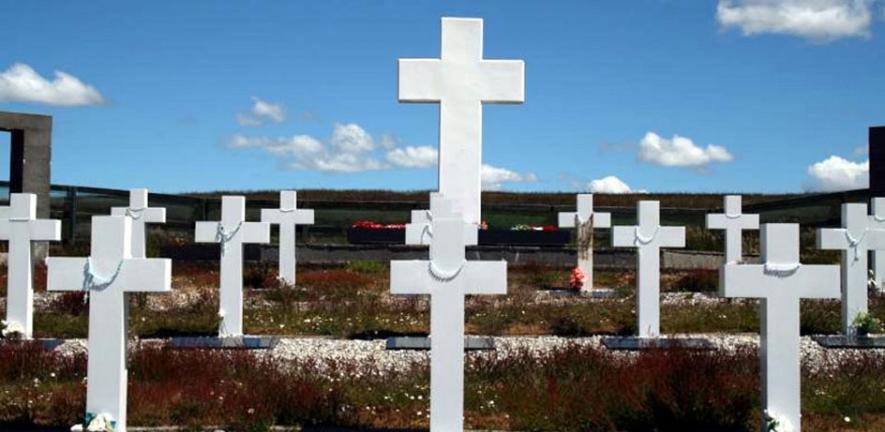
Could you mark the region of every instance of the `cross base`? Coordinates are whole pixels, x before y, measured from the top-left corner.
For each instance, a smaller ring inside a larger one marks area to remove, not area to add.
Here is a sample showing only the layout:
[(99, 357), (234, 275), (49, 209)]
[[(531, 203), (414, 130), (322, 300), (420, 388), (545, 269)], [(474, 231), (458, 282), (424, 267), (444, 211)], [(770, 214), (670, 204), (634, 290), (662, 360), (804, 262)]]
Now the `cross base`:
[(178, 337), (170, 338), (167, 345), (172, 348), (185, 349), (238, 349), (255, 350), (272, 349), (279, 343), (280, 337), (276, 336), (260, 335), (262, 336), (243, 336), (221, 337)]
[(633, 336), (614, 336), (602, 338), (602, 343), (608, 350), (621, 350), (634, 351), (650, 349), (678, 349), (701, 350), (715, 350), (715, 346), (710, 340), (703, 338), (643, 337)]
[[(431, 349), (431, 340), (427, 337), (402, 336), (398, 337), (391, 337), (386, 340), (386, 350), (409, 350), (426, 351)], [(496, 346), (494, 338), (485, 336), (466, 336), (464, 342), (465, 351), (482, 351), (495, 350)]]
[(54, 350), (66, 342), (65, 339), (51, 338), (23, 339), (8, 338), (6, 339), (0, 338), (0, 345), (25, 345), (25, 344), (41, 346), (44, 350), (49, 351)]
[(885, 348), (885, 335), (850, 336), (840, 335), (826, 335), (824, 336), (814, 336), (813, 339), (820, 345), (825, 348), (836, 349), (881, 349)]

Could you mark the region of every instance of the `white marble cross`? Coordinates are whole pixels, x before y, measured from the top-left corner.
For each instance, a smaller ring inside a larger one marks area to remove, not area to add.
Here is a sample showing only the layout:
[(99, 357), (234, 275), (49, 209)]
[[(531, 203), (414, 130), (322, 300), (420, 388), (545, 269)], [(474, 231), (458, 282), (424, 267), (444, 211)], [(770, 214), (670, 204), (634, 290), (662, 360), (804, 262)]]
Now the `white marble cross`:
[(483, 19), (442, 18), (441, 54), (439, 59), (399, 59), (399, 101), (406, 102), (440, 103), (439, 154), (439, 192), (453, 202), (453, 209), (463, 214), (465, 222), (479, 225), (481, 221), (482, 107), (484, 103), (522, 103), (524, 99), (524, 62), (520, 60), (487, 60), (483, 58)]
[(800, 430), (800, 298), (839, 298), (839, 268), (835, 265), (799, 265), (799, 224), (763, 224), (761, 231), (762, 264), (756, 265), (727, 263), (720, 273), (720, 295), (728, 297), (760, 298), (761, 332), (760, 356), (761, 360), (763, 407), (770, 415), (782, 422), (778, 430)]
[(577, 228), (577, 244), (578, 266), (584, 274), (586, 279), (582, 291), (590, 291), (593, 287), (593, 257), (592, 230), (598, 228), (611, 228), (611, 217), (610, 213), (595, 212), (593, 208), (593, 194), (577, 194), (577, 212), (562, 212), (558, 214), (558, 227), (563, 228)]
[[(430, 210), (412, 210), (411, 215), (411, 223), (406, 224), (405, 231), (407, 245), (429, 245), (432, 239), (432, 229), (431, 225), (434, 214), (443, 215), (450, 215), (453, 211), (452, 206), (450, 201), (445, 199), (441, 193), (430, 193)], [(478, 234), (477, 225), (468, 223), (464, 223), (464, 239), (465, 245), (469, 246), (478, 244)]]
[(639, 337), (656, 337), (660, 335), (660, 248), (665, 247), (676, 247), (680, 248), (685, 246), (685, 227), (660, 226), (659, 201), (640, 201), (638, 205), (638, 226), (614, 226), (612, 236), (612, 244), (616, 247), (636, 247), (638, 258), (637, 275), (638, 287), (637, 298), (638, 302), (637, 313)]
[(279, 279), (290, 285), (295, 285), (296, 281), (296, 225), (307, 225), (314, 224), (314, 209), (297, 209), (297, 191), (280, 191), (280, 209), (261, 209), (261, 221), (266, 223), (279, 225)]
[(8, 269), (7, 286), (7, 330), (19, 331), (23, 339), (31, 339), (33, 331), (33, 268), (31, 246), (31, 241), (61, 241), (61, 224), (59, 220), (36, 219), (37, 195), (25, 193), (13, 193), (10, 197), (10, 207), (4, 207), (8, 216), (0, 219), (0, 240), (9, 241), (7, 264)]
[[(885, 292), (885, 251), (873, 251), (873, 275), (877, 289), (881, 292)], [(872, 226), (877, 229), (885, 229), (885, 198), (872, 198)]]
[(111, 211), (111, 215), (116, 216), (128, 216), (133, 220), (132, 229), (132, 256), (136, 258), (141, 258), (146, 257), (146, 229), (145, 225), (148, 223), (166, 223), (166, 208), (156, 208), (148, 206), (148, 189), (130, 189), (130, 203), (128, 207), (112, 207)]
[(844, 203), (841, 210), (842, 228), (835, 229), (831, 228), (819, 229), (817, 237), (818, 249), (835, 249), (842, 250), (841, 271), (842, 311), (843, 334), (850, 337), (856, 333), (853, 322), (857, 315), (868, 311), (868, 250), (885, 250), (885, 230), (875, 229), (875, 220), (867, 213), (867, 204), (853, 203)]
[(231, 336), (241, 336), (243, 332), (243, 243), (270, 243), (270, 224), (262, 222), (245, 222), (245, 196), (223, 196), (222, 201), (220, 222), (197, 222), (195, 236), (197, 242), (212, 242), (221, 244), (220, 282), (220, 303), (219, 316), (221, 320), (218, 334), (222, 337)]
[(88, 258), (53, 257), (47, 258), (48, 274), (48, 290), (53, 291), (88, 291), (89, 303), (87, 390), (86, 418), (105, 416), (116, 423), (114, 431), (126, 432), (127, 374), (127, 292), (165, 292), (171, 290), (171, 260), (155, 258), (135, 258), (131, 257), (132, 220), (126, 217), (112, 216), (96, 216), (92, 218), (91, 254)]
[(465, 260), (465, 248), (463, 236), (463, 220), (459, 214), (448, 215), (436, 214), (432, 222), (433, 234), (430, 250), (430, 261), (391, 261), (391, 294), (425, 294), (431, 296), (431, 378), (430, 415), (431, 431), (457, 432), (463, 430), (464, 374), (464, 359), (465, 295), (490, 294), (507, 294), (507, 265), (506, 261), (482, 262)]
[(759, 214), (742, 214), (742, 197), (739, 195), (728, 195), (724, 197), (724, 213), (714, 214), (708, 214), (706, 217), (706, 228), (710, 229), (725, 230), (725, 242), (726, 246), (725, 259), (727, 263), (737, 263), (742, 261), (742, 234), (743, 230), (759, 230)]

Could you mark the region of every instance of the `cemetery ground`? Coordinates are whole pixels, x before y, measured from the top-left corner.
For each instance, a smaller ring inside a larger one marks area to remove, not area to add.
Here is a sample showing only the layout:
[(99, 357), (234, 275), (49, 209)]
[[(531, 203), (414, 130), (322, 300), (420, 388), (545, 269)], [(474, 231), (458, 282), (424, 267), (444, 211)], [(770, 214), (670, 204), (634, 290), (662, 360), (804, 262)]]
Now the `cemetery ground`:
[[(162, 346), (161, 337), (212, 335), (218, 330), (218, 263), (194, 263), (174, 265), (173, 292), (161, 295), (130, 294), (129, 332), (137, 341), (130, 352), (130, 425), (175, 425), (194, 428), (218, 424), (230, 430), (265, 430), (271, 425), (328, 426), (406, 430), (427, 428), (429, 370), (426, 351), (383, 351), (383, 338), (390, 335), (426, 334), (429, 329), (428, 298), (389, 295), (389, 266), (376, 262), (354, 262), (344, 266), (299, 266), (297, 288), (277, 283), (275, 266), (251, 263), (245, 265), (245, 333), (285, 336), (275, 349), (268, 351), (173, 350)], [(532, 265), (510, 267), (508, 295), (468, 297), (466, 330), (469, 334), (500, 336), (496, 352), (470, 353), (466, 369), (466, 423), (469, 428), (496, 430), (756, 430), (759, 423), (759, 364), (757, 354), (759, 319), (755, 301), (719, 299), (715, 294), (719, 275), (714, 271), (667, 271), (662, 274), (662, 331), (666, 334), (705, 334), (717, 341), (714, 351), (652, 350), (639, 354), (605, 350), (599, 343), (601, 335), (635, 334), (634, 272), (596, 271), (597, 285), (615, 288), (616, 298), (598, 299), (552, 293), (550, 289), (567, 286), (568, 268)], [(85, 344), (77, 339), (49, 352), (29, 342), (0, 345), (0, 426), (41, 428), (71, 425), (80, 419), (85, 401)], [(807, 430), (885, 430), (885, 355), (880, 351), (823, 350), (808, 338), (803, 339), (802, 419)], [(88, 312), (81, 293), (46, 294), (45, 269), (37, 265), (35, 336), (79, 339), (86, 336)], [(802, 335), (839, 333), (839, 301), (805, 301), (802, 306)], [(885, 318), (885, 296), (871, 296), (871, 315)], [(836, 260), (836, 254), (819, 254), (802, 259), (820, 261)]]

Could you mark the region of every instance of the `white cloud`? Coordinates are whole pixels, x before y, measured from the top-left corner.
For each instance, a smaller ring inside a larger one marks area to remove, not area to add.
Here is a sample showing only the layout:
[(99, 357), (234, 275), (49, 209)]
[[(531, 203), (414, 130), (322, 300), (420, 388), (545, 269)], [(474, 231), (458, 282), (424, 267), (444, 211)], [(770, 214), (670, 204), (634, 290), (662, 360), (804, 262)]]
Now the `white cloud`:
[[(595, 193), (618, 194), (632, 193), (633, 191), (630, 186), (617, 177), (615, 176), (609, 176), (602, 178), (593, 180), (588, 183), (588, 188), (590, 192)], [(636, 192), (645, 192), (643, 189)]]
[(871, 20), (871, 0), (720, 0), (717, 7), (717, 20), (723, 28), (737, 27), (746, 35), (769, 33), (789, 34), (817, 41), (828, 41), (848, 37), (868, 37)]
[(242, 126), (261, 126), (267, 122), (282, 123), (286, 118), (286, 111), (283, 105), (271, 103), (256, 97), (252, 97), (253, 104), (249, 112), (237, 114), (237, 121)]
[(725, 147), (710, 144), (705, 148), (698, 147), (691, 139), (677, 135), (670, 139), (663, 138), (653, 132), (647, 132), (640, 142), (639, 147), (639, 159), (643, 161), (658, 165), (670, 167), (702, 167), (712, 162), (727, 162), (734, 158)]
[(532, 173), (522, 174), (505, 168), (495, 167), (484, 163), (481, 168), (481, 181), (483, 190), (498, 190), (502, 189), (504, 183), (518, 183), (533, 182), (537, 181), (537, 177)]
[(331, 145), (341, 152), (350, 153), (361, 153), (373, 150), (375, 147), (374, 141), (370, 134), (357, 124), (351, 123), (345, 124), (335, 123), (331, 140)]
[(94, 105), (103, 103), (105, 99), (97, 89), (84, 83), (76, 77), (61, 71), (54, 71), (55, 79), (50, 81), (43, 77), (27, 64), (15, 63), (8, 69), (0, 74), (0, 102), (21, 102), (38, 103), (61, 106), (73, 106)]
[(436, 165), (438, 161), (438, 152), (434, 147), (426, 146), (407, 146), (402, 148), (395, 148), (389, 151), (386, 156), (387, 161), (395, 166), (407, 168), (423, 168)]
[(391, 150), (397, 147), (399, 140), (395, 135), (389, 134), (383, 134), (380, 136), (379, 143), (380, 147), (387, 150)]
[(806, 182), (805, 188), (808, 190), (828, 192), (867, 188), (869, 185), (869, 160), (859, 163), (850, 161), (834, 155), (822, 161), (813, 164), (806, 169), (810, 179)]

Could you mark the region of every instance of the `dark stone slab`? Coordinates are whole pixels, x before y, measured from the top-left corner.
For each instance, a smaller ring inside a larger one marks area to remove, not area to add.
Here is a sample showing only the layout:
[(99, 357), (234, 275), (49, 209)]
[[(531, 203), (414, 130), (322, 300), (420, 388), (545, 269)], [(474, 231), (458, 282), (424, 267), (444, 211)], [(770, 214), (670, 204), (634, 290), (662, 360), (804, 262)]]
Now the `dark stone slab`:
[(710, 341), (703, 338), (670, 338), (666, 337), (654, 338), (645, 338), (634, 336), (628, 336), (624, 337), (616, 336), (602, 338), (602, 342), (605, 347), (611, 350), (625, 350), (632, 351), (648, 349), (681, 349), (704, 350), (712, 350), (716, 346)]
[(36, 339), (29, 340), (7, 339), (0, 339), (0, 344), (10, 345), (17, 344), (23, 345), (28, 344), (35, 344), (40, 346), (44, 349), (50, 351), (55, 349), (64, 343), (65, 343), (65, 339), (49, 338), (40, 338)]
[(868, 155), (869, 153), (869, 189), (871, 197), (880, 197), (885, 196), (885, 126), (869, 127)]
[(814, 336), (813, 339), (824, 348), (837, 348), (860, 349), (885, 349), (885, 336), (862, 336), (850, 337), (842, 335), (824, 335), (822, 336)]
[[(431, 346), (431, 342), (429, 338), (425, 337), (420, 337), (407, 336), (403, 337), (391, 337), (386, 340), (386, 350), (430, 350)], [(465, 339), (465, 351), (495, 350), (495, 340), (491, 337), (466, 336)]]
[(174, 337), (169, 339), (167, 346), (174, 348), (189, 349), (199, 349), (203, 348), (216, 349), (271, 349), (276, 346), (280, 338), (276, 336), (237, 336), (235, 337)]
[(534, 230), (503, 230), (489, 229), (479, 231), (478, 240), (479, 245), (516, 245), (531, 246), (562, 247), (568, 244), (571, 239), (571, 230), (548, 230), (544, 231)]

